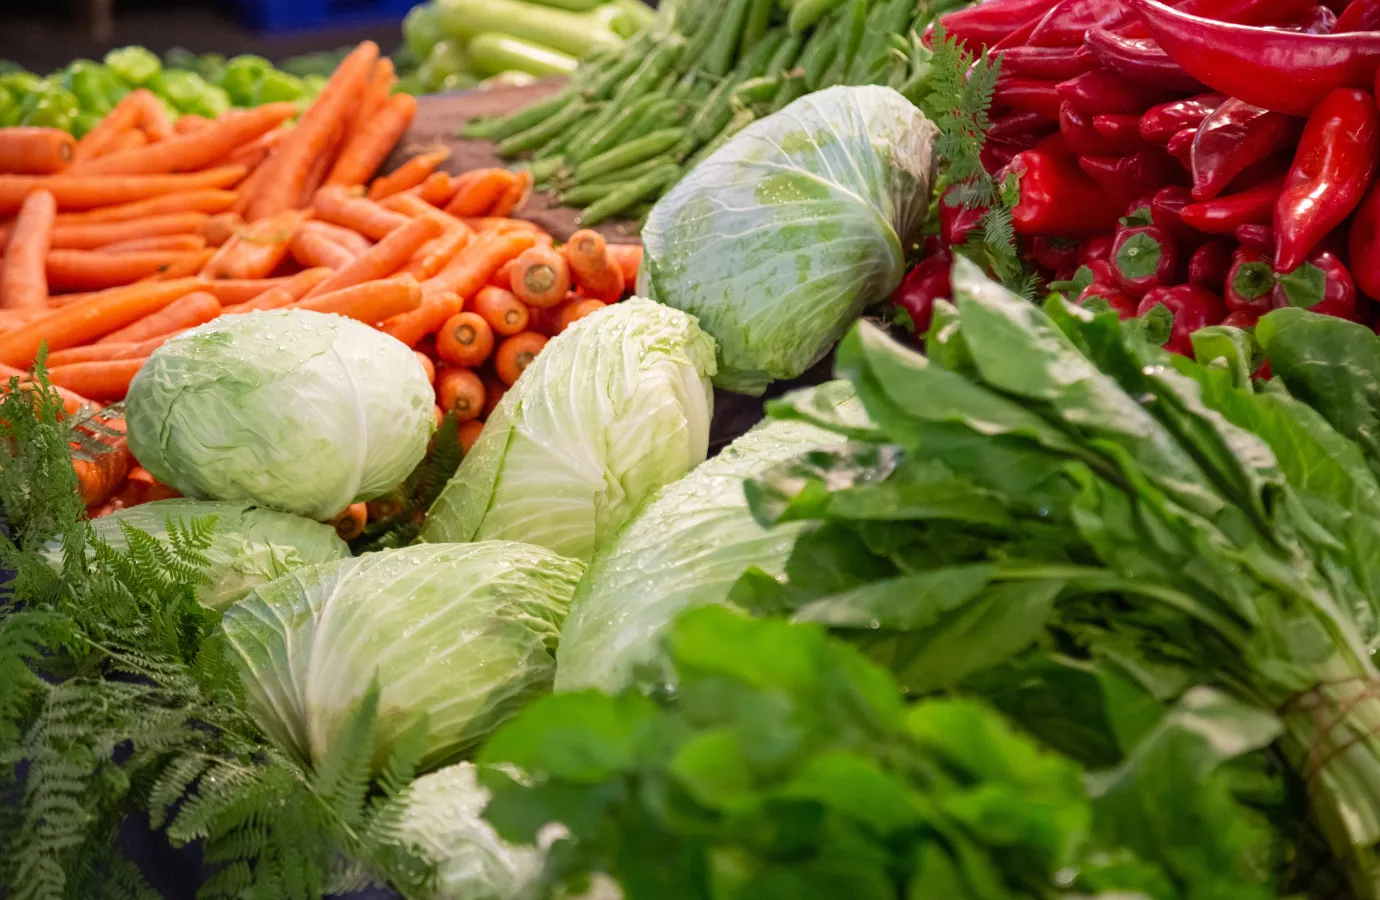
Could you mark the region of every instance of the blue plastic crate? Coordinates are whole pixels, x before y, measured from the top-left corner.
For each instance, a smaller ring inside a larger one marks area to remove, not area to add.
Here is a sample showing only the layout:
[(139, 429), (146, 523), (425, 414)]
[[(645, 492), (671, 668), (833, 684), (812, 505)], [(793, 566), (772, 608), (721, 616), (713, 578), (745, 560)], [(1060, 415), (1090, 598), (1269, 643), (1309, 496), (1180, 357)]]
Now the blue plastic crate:
[(401, 19), (418, 0), (238, 0), (238, 4), (248, 25), (259, 31), (273, 33), (343, 27)]

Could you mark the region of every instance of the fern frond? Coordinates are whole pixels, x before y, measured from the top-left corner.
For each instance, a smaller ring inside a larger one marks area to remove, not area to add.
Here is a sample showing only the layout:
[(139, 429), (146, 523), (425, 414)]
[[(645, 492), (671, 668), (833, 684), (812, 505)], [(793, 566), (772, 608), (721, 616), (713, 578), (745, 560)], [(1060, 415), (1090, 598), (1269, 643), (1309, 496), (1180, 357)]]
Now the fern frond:
[(370, 783), (378, 716), (378, 704), (381, 688), (376, 674), (357, 707), (341, 728), (327, 752), (314, 769), (311, 780), (311, 789), (343, 824), (353, 830), (364, 825), (364, 802)]

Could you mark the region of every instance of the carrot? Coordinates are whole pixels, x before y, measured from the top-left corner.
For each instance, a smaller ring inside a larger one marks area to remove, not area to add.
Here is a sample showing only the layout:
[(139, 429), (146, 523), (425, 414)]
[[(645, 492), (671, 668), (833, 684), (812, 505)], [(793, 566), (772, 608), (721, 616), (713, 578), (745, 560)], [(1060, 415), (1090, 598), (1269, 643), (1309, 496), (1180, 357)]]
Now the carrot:
[(76, 168), (80, 173), (90, 175), (140, 175), (195, 171), (204, 168), (238, 147), (271, 131), (297, 112), (297, 105), (288, 101), (261, 105), (253, 109), (233, 112), (204, 128), (190, 133), (178, 134), (145, 147), (109, 154), (82, 163)]
[(427, 177), (414, 191), (407, 191), (432, 206), (440, 208), (445, 206), (454, 195), (457, 188), (457, 180), (447, 173), (437, 172)]
[(418, 106), (416, 98), (408, 93), (398, 93), (388, 98), (386, 103), (365, 128), (352, 134), (326, 180), (326, 184), (364, 184), (374, 174), (415, 117)]
[(455, 292), (463, 298), (473, 297), (499, 267), (533, 245), (536, 241), (530, 233), (513, 232), (481, 235), (474, 241), (445, 268), (423, 285), (424, 292)]
[(529, 318), (528, 308), (511, 292), (494, 286), (485, 286), (478, 291), (472, 305), (473, 311), (485, 319), (496, 334), (509, 337), (527, 329)]
[(478, 366), (486, 360), (493, 350), (495, 340), (491, 327), (482, 317), (472, 312), (462, 312), (447, 319), (440, 328), (437, 339), (437, 351), (443, 361), (460, 366)]
[(518, 266), (518, 262), (522, 255), (520, 255), (508, 261), (491, 275), (488, 284), (492, 286), (502, 288), (506, 290), (510, 289), (512, 283), (513, 273)]
[[(62, 400), (64, 412), (70, 416), (85, 406), (97, 411), (102, 408), (102, 404), (61, 387), (50, 385), (51, 390)], [(0, 379), (4, 379), (0, 386), (0, 391), (9, 391), (11, 379), (19, 379), (19, 389), (25, 391), (35, 391), (37, 387), (29, 373), (10, 366), (0, 365)]]
[(214, 124), (214, 120), (194, 113), (185, 113), (174, 124), (173, 128), (175, 135), (186, 135), (200, 131)]
[(361, 535), (367, 523), (367, 510), (365, 502), (358, 502), (352, 504), (338, 516), (329, 523), (333, 526), (341, 539), (347, 541), (355, 539)]
[(363, 131), (367, 131), (375, 117), (387, 102), (395, 79), (394, 64), (389, 57), (381, 57), (374, 64), (367, 81), (354, 103), (353, 112), (348, 118), (348, 135), (351, 137)]
[(45, 262), (49, 254), (56, 213), (56, 204), (52, 194), (38, 189), (25, 201), (13, 228), (13, 236), (4, 256), (3, 268), (0, 272), (0, 308), (13, 309), (42, 309), (48, 307), (48, 282)]
[(409, 217), (419, 217), (433, 219), (449, 229), (461, 229), (472, 230), (458, 218), (450, 215), (424, 201), (417, 195), (410, 192), (391, 195), (380, 202), (380, 206)]
[(563, 302), (571, 284), (569, 265), (562, 254), (550, 248), (532, 247), (517, 257), (511, 270), (509, 282), (513, 293), (524, 302), (537, 308), (550, 308)]
[(508, 217), (514, 211), (522, 207), (529, 198), (533, 188), (533, 177), (529, 169), (524, 168), (515, 173), (515, 179), (500, 196), (489, 211), (487, 215), (495, 217)]
[(99, 343), (91, 344), (55, 351), (48, 355), (47, 362), (48, 366), (62, 366), (76, 363), (109, 360), (124, 358), (133, 358), (137, 356), (147, 356), (148, 353), (125, 355), (127, 351), (141, 345), (133, 343)]
[(222, 308), (218, 299), (206, 291), (196, 291), (182, 297), (160, 310), (103, 337), (98, 343), (124, 343), (137, 342), (209, 322), (221, 314)]
[(120, 241), (95, 248), (100, 252), (115, 253), (156, 250), (189, 252), (203, 250), (206, 246), (206, 239), (196, 234), (176, 234), (136, 238), (126, 241)]
[(374, 67), (379, 55), (377, 44), (365, 40), (343, 60), (291, 133), (285, 137), (267, 163), (274, 171), (252, 203), (246, 218), (252, 221), (277, 214), (290, 207), (296, 202), (309, 175), (313, 163), (324, 150), (335, 130), (343, 123)]
[(454, 412), (460, 421), (472, 420), (480, 416), (484, 406), (485, 394), (483, 382), (473, 371), (465, 368), (449, 368), (437, 377), (436, 388), (438, 403), (444, 411)]
[(198, 212), (213, 216), (231, 208), (237, 196), (233, 191), (213, 189), (201, 189), (183, 192), (166, 194), (128, 203), (97, 208), (81, 212), (59, 213), (55, 224), (63, 225), (136, 220), (149, 216), (188, 212)]
[(127, 221), (69, 224), (55, 225), (52, 235), (52, 247), (59, 249), (93, 249), (116, 242), (135, 238), (196, 233), (209, 217), (202, 212), (179, 212)]
[(114, 137), (106, 148), (97, 158), (102, 158), (116, 153), (120, 153), (149, 145), (149, 139), (143, 131), (137, 128), (131, 128)]
[(465, 224), (478, 232), (491, 232), (526, 231), (535, 233), (544, 234), (539, 226), (534, 223), (518, 219), (486, 217), (462, 217)]
[(369, 251), (338, 270), (334, 276), (317, 286), (309, 296), (323, 294), (366, 282), (387, 277), (395, 273), (426, 243), (442, 233), (442, 226), (432, 220), (419, 217), (385, 237)]
[(292, 238), (300, 226), (311, 214), (309, 210), (286, 210), (278, 214), (249, 224), (223, 245), (201, 271), (203, 277), (213, 278), (254, 279), (267, 277), (287, 256)]
[(463, 451), (468, 453), (478, 439), (483, 429), (483, 422), (477, 419), (473, 419), (459, 423), (459, 438)]
[(140, 280), (145, 281), (165, 281), (194, 276), (211, 260), (217, 251), (213, 248), (208, 248), (197, 252), (181, 254), (181, 259), (172, 263), (156, 274)]
[(294, 276), (282, 276), (273, 278), (251, 279), (225, 279), (206, 281), (201, 289), (206, 290), (216, 296), (223, 306), (231, 306), (249, 301), (271, 289), (287, 285)]
[(303, 227), (293, 236), (290, 246), (290, 252), (295, 260), (303, 266), (319, 266), (340, 269), (354, 262), (356, 256), (344, 247), (320, 233)]
[(422, 303), (421, 285), (411, 276), (401, 276), (397, 278), (367, 282), (346, 287), (340, 290), (309, 297), (295, 304), (294, 308), (342, 315), (371, 324), (380, 323), (392, 317), (416, 310)]
[(613, 302), (622, 296), (625, 280), (617, 262), (609, 252), (604, 237), (594, 230), (584, 229), (574, 233), (564, 249), (574, 280), (588, 297)]
[(424, 290), (422, 303), (416, 310), (387, 319), (380, 325), (381, 330), (413, 348), (426, 337), (437, 332), (448, 319), (460, 313), (463, 307), (463, 299), (453, 292), (427, 294)]
[(135, 91), (138, 96), (138, 124), (147, 136), (150, 142), (165, 140), (173, 135), (174, 131), (166, 109), (160, 99), (149, 91)]
[(509, 388), (491, 372), (486, 371), (482, 375), (482, 379), (485, 389), (486, 401), (480, 417), (487, 419), (491, 416)]
[(634, 292), (644, 253), (643, 245), (639, 244), (606, 244), (607, 250), (617, 263), (624, 277), (624, 293)]
[(75, 162), (93, 158), (106, 150), (112, 141), (120, 135), (136, 127), (139, 120), (143, 101), (138, 95), (149, 92), (143, 88), (130, 93), (118, 102), (114, 108), (77, 143), (73, 156)]
[(200, 254), (160, 251), (149, 251), (112, 254), (86, 250), (57, 249), (49, 252), (46, 259), (46, 268), (49, 284), (55, 288), (67, 290), (93, 290), (128, 285), (145, 277), (162, 272), (172, 265)]
[(0, 175), (0, 213), (16, 211), (31, 192), (41, 189), (50, 191), (61, 209), (79, 209), (131, 202), (159, 195), (205, 188), (224, 188), (239, 182), (246, 173), (242, 167), (226, 166), (187, 174), (118, 176), (61, 174), (46, 176)]
[(223, 212), (211, 216), (198, 227), (197, 232), (205, 241), (207, 245), (214, 247), (221, 247), (240, 230), (245, 224), (241, 216), (232, 212)]
[(582, 299), (565, 303), (558, 309), (557, 326), (557, 333), (563, 332), (576, 321), (603, 308), (607, 305), (601, 301), (593, 299)]
[(130, 383), (147, 359), (128, 359), (75, 363), (51, 368), (48, 372), (49, 380), (53, 384), (97, 400), (122, 400), (127, 393)]
[(384, 208), (378, 204), (363, 197), (352, 195), (350, 191), (339, 186), (328, 186), (317, 192), (313, 200), (317, 218), (333, 224), (349, 228), (373, 240), (381, 240), (394, 230), (407, 224), (408, 217)]
[(436, 376), (436, 371), (435, 366), (430, 357), (420, 351), (416, 351), (415, 355), (425, 374), (429, 382), (434, 383)]
[(290, 305), (303, 297), (317, 284), (329, 277), (334, 270), (322, 267), (318, 267), (304, 270), (259, 293), (249, 299), (233, 305), (223, 306), (222, 314), (235, 314), (244, 313), (259, 309), (272, 309)]
[(517, 175), (504, 168), (487, 168), (469, 171), (456, 179), (457, 188), (452, 198), (445, 208), (445, 212), (458, 217), (487, 216), (500, 198), (519, 180)]
[(247, 218), (251, 207), (272, 177), (275, 169), (275, 159), (279, 149), (275, 148), (268, 153), (249, 173), (238, 186), (237, 198), (230, 210), (238, 215)]
[(108, 452), (94, 454), (91, 459), (73, 458), (72, 462), (77, 475), (83, 503), (88, 506), (100, 505), (108, 500), (125, 480), (133, 464), (133, 457), (128, 449), (124, 433), (126, 429), (124, 419), (112, 418), (101, 423), (106, 427), (122, 434), (118, 437), (101, 435), (98, 440), (109, 447)]
[(299, 208), (309, 206), (316, 191), (324, 185), (345, 140), (345, 130), (343, 126), (337, 126), (323, 150), (314, 160), (294, 205)]
[(421, 185), (434, 173), (437, 167), (449, 157), (450, 151), (444, 148), (437, 151), (418, 155), (408, 160), (392, 172), (373, 180), (367, 197), (376, 201), (393, 194), (399, 193)]
[(463, 225), (457, 228), (449, 229), (420, 248), (403, 271), (423, 281), (438, 273), (466, 246), (473, 236), (472, 232)]
[(49, 314), (51, 309), (46, 306), (42, 308), (0, 310), (0, 332), (12, 330)]
[(549, 340), (544, 335), (528, 331), (508, 338), (499, 345), (494, 354), (494, 369), (500, 380), (507, 386), (512, 386)]
[(286, 134), (290, 132), (292, 125), (276, 128), (233, 149), (225, 155), (220, 162), (226, 165), (241, 165), (251, 171), (264, 161)]
[(0, 172), (24, 174), (47, 174), (58, 171), (72, 162), (76, 144), (70, 133), (54, 128), (28, 127), (8, 127), (0, 131)]

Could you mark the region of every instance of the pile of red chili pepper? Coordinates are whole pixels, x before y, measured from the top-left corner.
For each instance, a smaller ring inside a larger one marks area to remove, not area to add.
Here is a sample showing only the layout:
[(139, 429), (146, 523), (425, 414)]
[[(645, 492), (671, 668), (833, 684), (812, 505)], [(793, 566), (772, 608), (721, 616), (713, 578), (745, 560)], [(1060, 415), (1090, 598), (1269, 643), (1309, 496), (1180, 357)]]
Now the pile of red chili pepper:
[[(1023, 251), (1050, 285), (1074, 290), (1081, 304), (1098, 299), (1125, 317), (1146, 314), (1161, 305), (1174, 315), (1167, 348), (1187, 354), (1194, 329), (1223, 322), (1249, 328), (1263, 313), (1286, 304), (1369, 323), (1371, 300), (1380, 300), (1380, 186), (1374, 181), (1380, 153), (1380, 114), (1375, 95), (1380, 59), (1380, 0), (1197, 0), (990, 0), (941, 17), (945, 30), (973, 53), (984, 47), (1002, 60), (982, 163), (991, 174), (1020, 173), (1020, 201), (1012, 216)], [(942, 249), (911, 272), (895, 297), (923, 330), (932, 296), (947, 296), (947, 251)], [(946, 193), (940, 208), (942, 246), (961, 244), (984, 212), (952, 205)]]

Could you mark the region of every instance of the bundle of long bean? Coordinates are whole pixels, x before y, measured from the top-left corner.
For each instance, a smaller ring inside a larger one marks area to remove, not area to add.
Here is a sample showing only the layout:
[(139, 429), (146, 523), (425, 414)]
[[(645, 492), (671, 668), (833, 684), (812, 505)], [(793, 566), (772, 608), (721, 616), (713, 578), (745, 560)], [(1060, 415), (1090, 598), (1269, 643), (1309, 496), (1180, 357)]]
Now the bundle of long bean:
[(929, 55), (917, 37), (935, 15), (956, 4), (942, 0), (774, 0), (693, 0), (664, 7), (653, 25), (618, 50), (603, 51), (586, 59), (561, 92), (505, 118), (472, 120), (461, 135), (496, 140), (501, 157), (526, 156), (537, 186), (560, 192), (564, 204), (583, 207), (582, 224), (591, 225), (620, 214), (640, 214), (683, 175), (753, 120), (782, 108), (806, 93), (839, 84), (887, 84), (911, 96), (923, 82)]

